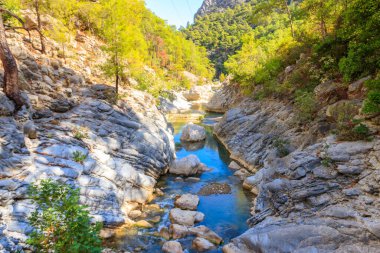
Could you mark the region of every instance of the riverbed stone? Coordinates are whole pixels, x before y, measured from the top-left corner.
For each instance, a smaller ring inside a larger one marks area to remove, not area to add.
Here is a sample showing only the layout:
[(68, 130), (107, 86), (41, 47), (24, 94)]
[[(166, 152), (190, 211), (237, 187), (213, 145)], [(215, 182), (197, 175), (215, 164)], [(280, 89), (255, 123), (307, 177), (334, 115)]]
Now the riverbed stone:
[(166, 227), (162, 227), (159, 232), (160, 237), (164, 238), (165, 240), (169, 240), (171, 238), (169, 229)]
[(211, 230), (207, 227), (203, 225), (199, 225), (201, 226), (193, 227), (189, 228), (189, 232), (192, 234), (194, 234), (198, 237), (204, 238), (216, 245), (220, 245), (222, 243), (223, 239), (217, 234), (213, 231)]
[(211, 183), (202, 187), (200, 191), (199, 190), (198, 195), (207, 196), (215, 194), (229, 194), (231, 191), (231, 186), (226, 183)]
[(205, 140), (207, 136), (206, 137), (206, 132), (205, 128), (199, 125), (193, 124), (194, 123), (189, 123), (182, 129), (182, 133), (180, 139), (183, 142), (197, 142)]
[(134, 223), (136, 224), (133, 224), (137, 227), (144, 228), (152, 228), (153, 226), (151, 223), (145, 220), (141, 220)]
[(204, 238), (198, 237), (194, 239), (192, 243), (192, 247), (198, 252), (202, 252), (214, 249), (216, 246), (212, 243), (206, 239)]
[(198, 157), (194, 155), (190, 155), (186, 157), (183, 157), (185, 158), (175, 160), (172, 164), (169, 169), (169, 172), (172, 174), (182, 175), (186, 176), (193, 175), (204, 172), (207, 168), (203, 163), (201, 163)]
[(168, 241), (163, 244), (162, 251), (165, 253), (183, 253), (182, 247), (180, 243), (176, 241)]
[(175, 202), (175, 206), (181, 209), (190, 210), (196, 210), (199, 203), (199, 197), (195, 195), (189, 194), (183, 194), (185, 195), (181, 195)]
[(175, 208), (171, 210), (169, 216), (172, 223), (182, 225), (188, 226), (192, 226), (196, 223), (203, 221), (204, 217), (204, 214), (196, 211), (182, 210), (178, 208)]
[(187, 226), (176, 224), (171, 224), (170, 227), (170, 231), (173, 239), (178, 239), (183, 238), (189, 235), (189, 230)]
[(241, 166), (237, 163), (234, 161), (232, 161), (228, 166), (230, 169), (235, 170), (240, 170), (241, 168)]

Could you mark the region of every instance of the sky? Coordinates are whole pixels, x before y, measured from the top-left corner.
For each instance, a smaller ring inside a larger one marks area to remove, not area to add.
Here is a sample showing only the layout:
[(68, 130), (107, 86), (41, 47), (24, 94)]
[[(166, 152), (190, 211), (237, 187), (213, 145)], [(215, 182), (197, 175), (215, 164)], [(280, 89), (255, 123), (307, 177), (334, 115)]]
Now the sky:
[(202, 4), (203, 0), (146, 0), (146, 6), (158, 16), (163, 19), (166, 20), (169, 25), (174, 25), (178, 28), (181, 26), (186, 26), (187, 22), (192, 23), (194, 15)]

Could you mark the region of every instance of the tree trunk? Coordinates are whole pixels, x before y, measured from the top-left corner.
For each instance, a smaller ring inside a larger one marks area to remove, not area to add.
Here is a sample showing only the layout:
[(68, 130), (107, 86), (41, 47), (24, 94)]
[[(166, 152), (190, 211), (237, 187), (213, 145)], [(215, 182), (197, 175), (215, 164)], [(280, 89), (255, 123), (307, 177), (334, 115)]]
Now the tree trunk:
[(287, 0), (284, 0), (285, 7), (288, 15), (288, 17), (290, 21), (290, 26), (293, 39), (294, 37), (295, 39), (295, 34), (293, 21), (293, 17), (291, 11), (289, 7), (288, 2)]
[(118, 95), (119, 91), (118, 93), (119, 87), (119, 78), (120, 80), (119, 75), (117, 70), (116, 75), (116, 84), (115, 88), (116, 92), (116, 101), (117, 99)]
[(2, 62), (4, 69), (4, 78), (3, 85), (4, 85), (3, 89), (5, 94), (11, 99), (15, 102), (17, 109), (19, 109), (24, 103), (21, 97), (20, 91), (19, 90), (19, 86), (18, 69), (16, 61), (9, 47), (6, 39), (5, 30), (1, 14), (3, 13), (0, 11), (0, 58)]
[(46, 48), (43, 33), (42, 35), (42, 30), (41, 19), (39, 9), (39, 0), (35, 0), (35, 9), (37, 18), (37, 22), (38, 30), (40, 31), (39, 33), (41, 48), (41, 52), (42, 54), (46, 54)]
[(116, 100), (117, 102), (119, 91), (119, 85), (120, 75), (119, 71), (120, 69), (118, 55), (116, 52), (115, 57), (115, 63), (116, 67), (115, 76), (116, 77), (115, 84), (116, 96)]

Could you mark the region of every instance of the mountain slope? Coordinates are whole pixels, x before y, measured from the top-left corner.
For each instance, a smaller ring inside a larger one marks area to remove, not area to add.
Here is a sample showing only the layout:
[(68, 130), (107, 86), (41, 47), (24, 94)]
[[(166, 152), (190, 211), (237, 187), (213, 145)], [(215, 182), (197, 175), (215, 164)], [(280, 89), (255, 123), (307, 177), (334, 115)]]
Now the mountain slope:
[(195, 15), (196, 18), (199, 17), (215, 12), (220, 12), (228, 8), (234, 8), (235, 6), (249, 1), (250, 0), (205, 0), (200, 8)]

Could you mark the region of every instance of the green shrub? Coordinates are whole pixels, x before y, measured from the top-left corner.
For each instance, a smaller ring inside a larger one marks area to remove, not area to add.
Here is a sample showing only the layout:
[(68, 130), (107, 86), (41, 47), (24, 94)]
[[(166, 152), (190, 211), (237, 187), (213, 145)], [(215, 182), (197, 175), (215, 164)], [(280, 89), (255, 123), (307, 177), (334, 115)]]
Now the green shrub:
[(295, 105), (298, 110), (298, 117), (301, 122), (307, 122), (312, 120), (318, 108), (317, 107), (317, 103), (312, 92), (304, 92), (300, 90), (296, 92)]
[(342, 122), (338, 125), (337, 134), (338, 139), (344, 141), (354, 141), (363, 140), (370, 141), (371, 139), (371, 135), (368, 126), (362, 123), (358, 120), (351, 120), (353, 121), (346, 122)]
[(289, 142), (285, 140), (278, 138), (276, 138), (273, 144), (276, 149), (278, 154), (280, 157), (284, 157), (288, 155), (290, 153), (287, 147), (289, 144)]
[(368, 93), (363, 105), (363, 113), (370, 114), (375, 114), (380, 113), (380, 79), (376, 79), (374, 80), (370, 80), (366, 82), (366, 85), (368, 89)]
[(339, 140), (349, 141), (364, 140), (370, 140), (370, 132), (367, 126), (363, 124), (361, 120), (355, 119), (355, 117), (359, 111), (358, 107), (354, 104), (347, 102), (349, 103), (342, 103), (337, 105), (334, 109), (333, 115), (332, 115), (335, 120), (337, 124), (336, 135)]
[(325, 167), (331, 167), (333, 165), (333, 161), (331, 157), (329, 156), (327, 151), (329, 147), (329, 145), (328, 144), (324, 144), (323, 147), (323, 149), (321, 153), (320, 152), (321, 164)]
[(79, 189), (74, 189), (67, 185), (54, 182), (50, 180), (41, 181), (40, 185), (32, 184), (29, 190), (29, 196), (37, 206), (37, 210), (32, 213), (29, 219), (30, 224), (34, 227), (34, 231), (31, 233), (27, 243), (34, 247), (36, 252), (75, 253), (96, 253), (101, 252), (101, 241), (99, 234), (101, 227), (101, 223), (91, 224), (91, 219), (86, 207), (79, 204)]
[(83, 163), (83, 162), (87, 157), (86, 155), (79, 151), (74, 151), (72, 154), (73, 159), (74, 161), (79, 163)]

